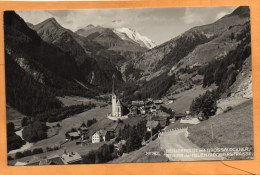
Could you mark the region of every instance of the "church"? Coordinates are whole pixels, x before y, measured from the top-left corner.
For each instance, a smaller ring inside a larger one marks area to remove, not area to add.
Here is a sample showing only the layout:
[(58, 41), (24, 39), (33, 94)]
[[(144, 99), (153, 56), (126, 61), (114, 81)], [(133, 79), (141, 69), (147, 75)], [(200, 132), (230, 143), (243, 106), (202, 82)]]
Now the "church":
[(129, 111), (121, 102), (119, 98), (117, 98), (117, 97), (114, 90), (114, 77), (113, 75), (112, 92), (111, 102), (112, 104), (112, 109), (111, 114), (108, 114), (108, 118), (112, 120), (117, 120), (122, 119), (120, 120), (128, 118), (127, 113), (128, 115)]

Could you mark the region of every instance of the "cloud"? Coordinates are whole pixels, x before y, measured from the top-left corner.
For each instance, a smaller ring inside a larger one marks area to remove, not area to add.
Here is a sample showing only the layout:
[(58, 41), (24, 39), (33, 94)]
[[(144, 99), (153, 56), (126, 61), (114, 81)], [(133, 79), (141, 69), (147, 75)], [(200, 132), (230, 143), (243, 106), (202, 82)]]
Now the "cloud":
[(186, 8), (184, 14), (184, 16), (180, 18), (182, 19), (184, 23), (188, 24), (199, 23), (203, 23), (203, 17), (200, 13), (196, 12), (196, 9)]
[(141, 34), (150, 38), (159, 44), (168, 40), (184, 32), (192, 27), (211, 23), (222, 17), (224, 15), (232, 12), (237, 7), (193, 7), (191, 8), (147, 8), (125, 9), (105, 9), (59, 10), (35, 11), (16, 11), (25, 21), (33, 24), (37, 24), (49, 18), (53, 17), (64, 27), (74, 31), (84, 27), (90, 24), (103, 26), (104, 27), (126, 27), (133, 28)]

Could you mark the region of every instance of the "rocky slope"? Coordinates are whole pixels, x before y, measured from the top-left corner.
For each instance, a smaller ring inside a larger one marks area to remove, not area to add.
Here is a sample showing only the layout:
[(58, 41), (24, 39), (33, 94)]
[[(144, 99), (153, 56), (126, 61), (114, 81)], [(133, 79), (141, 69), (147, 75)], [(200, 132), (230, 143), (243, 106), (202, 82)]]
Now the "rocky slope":
[(235, 40), (233, 35), (239, 34), (246, 26), (246, 24), (249, 20), (249, 11), (248, 7), (240, 7), (232, 13), (223, 17), (215, 22), (207, 25), (195, 27), (185, 32), (179, 36), (146, 52), (140, 57), (133, 61), (134, 68), (142, 71), (142, 79), (150, 80), (153, 77), (157, 76), (166, 71), (170, 74), (175, 73), (181, 68), (188, 66), (200, 66), (206, 64), (214, 59), (220, 59), (227, 54), (230, 50), (234, 50), (239, 42)]
[(116, 74), (119, 81), (122, 81), (121, 73), (117, 70), (116, 66), (113, 62), (124, 60), (120, 55), (116, 55), (111, 52), (105, 54), (105, 47), (98, 43), (78, 35), (71, 31), (61, 26), (54, 18), (50, 18), (34, 26), (31, 26), (32, 29), (36, 31), (43, 40), (56, 46), (73, 57), (74, 57), (78, 67), (78, 69), (86, 80), (82, 82), (97, 86), (101, 86), (107, 88), (110, 86), (111, 78), (113, 74)]
[[(225, 16), (211, 24), (195, 27), (172, 39), (152, 49), (145, 52), (139, 57), (130, 61), (124, 68), (125, 75), (130, 79), (138, 81), (139, 87), (135, 92), (140, 97), (145, 97), (151, 95), (156, 98), (160, 97), (153, 92), (156, 88), (156, 94), (171, 95), (188, 90), (198, 85), (209, 86), (215, 83), (216, 87), (220, 86), (222, 90), (225, 89), (228, 93), (245, 96), (250, 96), (250, 89), (244, 88), (251, 83), (246, 80), (250, 74), (249, 66), (242, 69), (241, 64), (250, 65), (247, 63), (249, 58), (245, 61), (247, 57), (251, 55), (250, 48), (250, 13), (248, 7), (239, 7), (230, 14)], [(159, 79), (169, 82), (167, 89), (157, 83)], [(215, 76), (211, 79), (204, 70), (211, 71), (210, 76)], [(242, 91), (239, 93), (232, 93), (236, 91)], [(247, 72), (242, 76), (241, 72)], [(224, 77), (226, 77), (226, 82), (224, 82)], [(228, 70), (227, 74), (223, 73)]]

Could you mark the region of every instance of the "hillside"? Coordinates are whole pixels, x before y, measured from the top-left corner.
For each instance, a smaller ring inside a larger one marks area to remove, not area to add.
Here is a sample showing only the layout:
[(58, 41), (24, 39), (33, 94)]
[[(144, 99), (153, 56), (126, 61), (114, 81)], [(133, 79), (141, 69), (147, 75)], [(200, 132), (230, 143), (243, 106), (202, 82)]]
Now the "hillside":
[[(132, 62), (134, 68), (142, 71), (142, 79), (150, 81), (151, 77), (160, 75), (162, 72), (175, 73), (181, 68), (188, 66), (198, 66), (203, 65), (209, 62), (214, 59), (218, 59), (226, 55), (230, 50), (235, 50), (239, 42), (234, 40), (231, 35), (235, 34), (239, 34), (245, 27), (246, 29), (246, 24), (249, 20), (249, 11), (248, 7), (240, 7), (231, 14), (227, 15), (213, 23), (207, 25), (194, 27), (180, 35), (146, 52), (141, 56), (137, 59)], [(242, 10), (244, 15), (240, 15)]]
[[(214, 83), (216, 83), (217, 87), (220, 86), (221, 93), (230, 91), (234, 87), (230, 87), (236, 80), (237, 72), (241, 72), (243, 64), (247, 57), (251, 55), (250, 26), (249, 11), (249, 7), (238, 7), (234, 12), (221, 18), (214, 23), (195, 27), (172, 39), (152, 49), (145, 52), (139, 58), (131, 60), (124, 68), (124, 74), (131, 80), (138, 82), (139, 88), (136, 89), (134, 94), (138, 94), (141, 92), (141, 97), (144, 98), (154, 93), (149, 93), (153, 89), (157, 89), (157, 93), (161, 95), (153, 95), (152, 97), (156, 98), (167, 95), (171, 95), (188, 90), (198, 85), (203, 84), (203, 87), (209, 86)], [(175, 76), (175, 80), (169, 87), (161, 86), (157, 83), (158, 79), (168, 80)], [(143, 89), (144, 86), (149, 88)], [(225, 72), (229, 69), (229, 73)], [(211, 77), (215, 75), (215, 79)], [(226, 84), (224, 81), (226, 79)]]
[(6, 78), (7, 76), (6, 83), (7, 103), (23, 114), (31, 116), (37, 113), (43, 112), (47, 110), (56, 109), (62, 106), (60, 102), (56, 99), (56, 95), (73, 95), (90, 96), (92, 97), (97, 93), (89, 88), (88, 92), (73, 80), (83, 81), (83, 76), (78, 70), (75, 60), (69, 55), (63, 52), (58, 48), (43, 41), (41, 39), (36, 32), (30, 29), (23, 20), (14, 12), (5, 12), (4, 19), (5, 45), (5, 58)]
[[(108, 53), (104, 54), (104, 47), (96, 42), (91, 41), (74, 33), (71, 31), (61, 26), (54, 18), (50, 18), (30, 28), (36, 31), (41, 38), (45, 41), (54, 45), (58, 47), (73, 57), (79, 69), (78, 69), (84, 77), (83, 83), (91, 84), (91, 85), (107, 87), (110, 86), (111, 78), (113, 74), (117, 75), (118, 80), (122, 81), (121, 74), (117, 69), (115, 63), (111, 62), (117, 60), (117, 59), (121, 60), (125, 59), (120, 56), (121, 55), (116, 55), (112, 53)], [(112, 58), (107, 58), (107, 56)]]
[[(198, 146), (202, 148), (212, 148), (216, 147), (221, 148), (226, 147), (224, 148), (233, 147), (248, 147), (253, 148), (253, 129), (252, 125), (253, 123), (252, 104), (252, 100), (248, 100), (248, 101), (236, 107), (232, 110), (228, 112), (221, 114), (217, 115), (213, 118), (212, 118), (207, 121), (201, 122), (200, 124), (189, 127), (188, 132), (189, 130), (189, 139)], [(213, 129), (213, 141), (212, 138), (212, 133), (211, 126)]]

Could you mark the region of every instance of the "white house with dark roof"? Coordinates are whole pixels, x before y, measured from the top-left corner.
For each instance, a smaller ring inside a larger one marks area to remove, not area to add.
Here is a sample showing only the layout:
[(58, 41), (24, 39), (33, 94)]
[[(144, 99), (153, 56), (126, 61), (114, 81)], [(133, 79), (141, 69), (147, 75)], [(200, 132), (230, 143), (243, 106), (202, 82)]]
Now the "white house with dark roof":
[(108, 138), (108, 132), (106, 130), (102, 129), (96, 132), (92, 135), (92, 143), (98, 143), (102, 141), (106, 141)]

